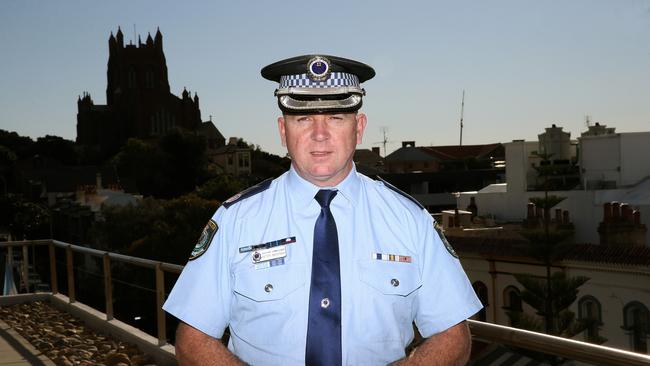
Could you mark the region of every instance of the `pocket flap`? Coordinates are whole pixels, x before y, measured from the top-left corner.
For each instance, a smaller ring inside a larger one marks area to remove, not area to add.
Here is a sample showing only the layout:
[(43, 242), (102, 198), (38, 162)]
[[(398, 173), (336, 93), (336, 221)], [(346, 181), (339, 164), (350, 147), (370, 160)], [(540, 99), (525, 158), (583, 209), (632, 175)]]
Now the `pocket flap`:
[(234, 291), (241, 295), (258, 302), (265, 301), (270, 301), (282, 299), (305, 284), (305, 264), (286, 264), (284, 265), (265, 269), (257, 270), (253, 268), (242, 270), (234, 274)]
[(361, 281), (384, 294), (389, 295), (397, 295), (406, 296), (422, 286), (420, 274), (417, 266), (411, 263), (405, 263), (371, 260), (359, 261), (360, 269), (360, 277)]

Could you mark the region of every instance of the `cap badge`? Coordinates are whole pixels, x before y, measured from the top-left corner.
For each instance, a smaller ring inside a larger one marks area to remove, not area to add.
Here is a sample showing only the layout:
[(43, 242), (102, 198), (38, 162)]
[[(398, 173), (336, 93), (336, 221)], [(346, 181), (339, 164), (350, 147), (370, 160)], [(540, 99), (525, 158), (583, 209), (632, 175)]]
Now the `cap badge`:
[(312, 80), (321, 81), (325, 80), (329, 77), (330, 71), (330, 62), (326, 58), (319, 56), (309, 59), (308, 66), (308, 72), (309, 76)]

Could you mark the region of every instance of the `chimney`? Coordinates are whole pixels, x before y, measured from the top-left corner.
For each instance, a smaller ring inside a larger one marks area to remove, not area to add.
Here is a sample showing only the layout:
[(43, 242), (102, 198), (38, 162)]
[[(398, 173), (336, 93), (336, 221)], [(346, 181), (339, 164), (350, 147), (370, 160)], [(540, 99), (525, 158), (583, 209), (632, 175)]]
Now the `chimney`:
[(378, 155), (380, 155), (380, 148), (378, 147), (372, 147), (372, 152)]
[(604, 208), (603, 217), (603, 222), (608, 223), (612, 222), (612, 207), (611, 203), (608, 202), (603, 204), (603, 210)]
[(228, 145), (237, 145), (238, 138), (236, 137), (230, 137), (228, 143)]
[[(646, 235), (647, 229), (646, 225), (642, 224), (640, 218), (640, 212), (632, 209), (632, 207), (626, 203), (613, 202), (604, 205), (605, 209), (605, 216), (598, 228), (598, 232), (600, 236), (600, 244), (615, 247), (646, 247)], [(612, 209), (611, 214), (608, 221), (607, 208), (610, 204)]]
[(633, 210), (628, 204), (624, 203), (620, 204), (622, 220), (625, 222), (633, 223)]
[(620, 203), (615, 201), (613, 202), (612, 203), (612, 218), (614, 222), (618, 222), (620, 219)]
[(531, 202), (530, 201), (527, 205), (527, 220), (531, 220), (535, 218), (535, 204)]

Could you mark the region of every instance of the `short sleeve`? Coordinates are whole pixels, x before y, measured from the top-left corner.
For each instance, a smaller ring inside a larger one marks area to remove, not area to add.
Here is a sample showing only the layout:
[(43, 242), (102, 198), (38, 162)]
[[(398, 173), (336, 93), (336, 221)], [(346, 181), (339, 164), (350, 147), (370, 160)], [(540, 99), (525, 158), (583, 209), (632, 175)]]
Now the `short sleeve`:
[(222, 224), (227, 228), (224, 218), (225, 209), (221, 206), (210, 221), (216, 224), (216, 230), (209, 241), (208, 248), (197, 256), (197, 248), (200, 248), (200, 241), (204, 239), (205, 231), (191, 256), (196, 259), (191, 259), (185, 266), (163, 307), (163, 309), (180, 320), (201, 331), (215, 338), (221, 338), (225, 329), (228, 325), (230, 316), (231, 291), (230, 268), (228, 259), (227, 230), (221, 229)]
[(424, 211), (417, 231), (420, 236), (419, 240), (422, 240), (420, 268), (422, 275), (422, 286), (419, 290), (417, 311), (415, 319), (417, 327), (423, 337), (428, 337), (441, 332), (457, 324), (470, 317), (480, 310), (482, 306), (473, 289), (470, 282), (453, 250), (445, 246), (443, 240), (435, 229), (433, 220), (428, 213)]

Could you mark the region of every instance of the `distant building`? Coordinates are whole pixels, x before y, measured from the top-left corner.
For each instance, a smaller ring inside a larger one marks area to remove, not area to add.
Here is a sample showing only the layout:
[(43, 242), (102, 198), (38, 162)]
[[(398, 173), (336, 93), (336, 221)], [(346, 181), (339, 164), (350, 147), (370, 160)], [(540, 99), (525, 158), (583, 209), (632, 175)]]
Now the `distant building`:
[(504, 159), (504, 151), (503, 146), (499, 143), (480, 145), (474, 145), (426, 146), (416, 146), (414, 141), (402, 141), (402, 147), (385, 157), (386, 170), (391, 173), (430, 172), (436, 172), (446, 170), (456, 170), (489, 169), (503, 163)]
[(144, 44), (138, 38), (138, 45), (124, 43), (122, 30), (118, 28), (116, 36), (111, 33), (109, 40), (109, 54), (107, 74), (106, 105), (95, 105), (89, 93), (84, 93), (78, 100), (77, 129), (77, 144), (95, 146), (108, 153), (114, 152), (130, 138), (149, 139), (162, 135), (177, 127), (190, 131), (202, 132), (202, 124), (197, 93), (192, 97), (190, 92), (184, 89), (180, 97), (171, 93), (165, 56), (163, 50), (163, 38), (159, 29), (153, 38), (149, 35)]
[(379, 148), (374, 146), (371, 150), (367, 149), (359, 149), (355, 150), (353, 160), (356, 165), (357, 170), (362, 173), (368, 175), (374, 175), (385, 172), (385, 164), (384, 159), (380, 155)]
[[(581, 137), (572, 151), (569, 164), (548, 163), (549, 180), (555, 181), (555, 186), (550, 185), (550, 194), (567, 198), (554, 207), (572, 212), (576, 242), (599, 244), (601, 239), (595, 228), (605, 219), (603, 205), (607, 203), (620, 202), (639, 212), (641, 225), (650, 226), (650, 166), (647, 162), (647, 156), (650, 156), (650, 132), (625, 133), (587, 134)], [(461, 192), (458, 201), (458, 207), (463, 208), (469, 204), (471, 197), (475, 198), (479, 216), (489, 216), (500, 222), (518, 221), (526, 215), (526, 204), (531, 197), (540, 197), (544, 195), (544, 179), (535, 168), (544, 167), (543, 161), (535, 154), (540, 142), (518, 140), (505, 144), (506, 156), (506, 184), (498, 187), (488, 187), (472, 192)], [(650, 246), (650, 232), (645, 232), (644, 245)]]
[(251, 149), (246, 146), (238, 146), (238, 138), (234, 137), (230, 137), (228, 145), (212, 150), (208, 150), (208, 156), (211, 162), (216, 165), (220, 173), (222, 173), (239, 176), (244, 175), (250, 175), (252, 172), (252, 168)]

